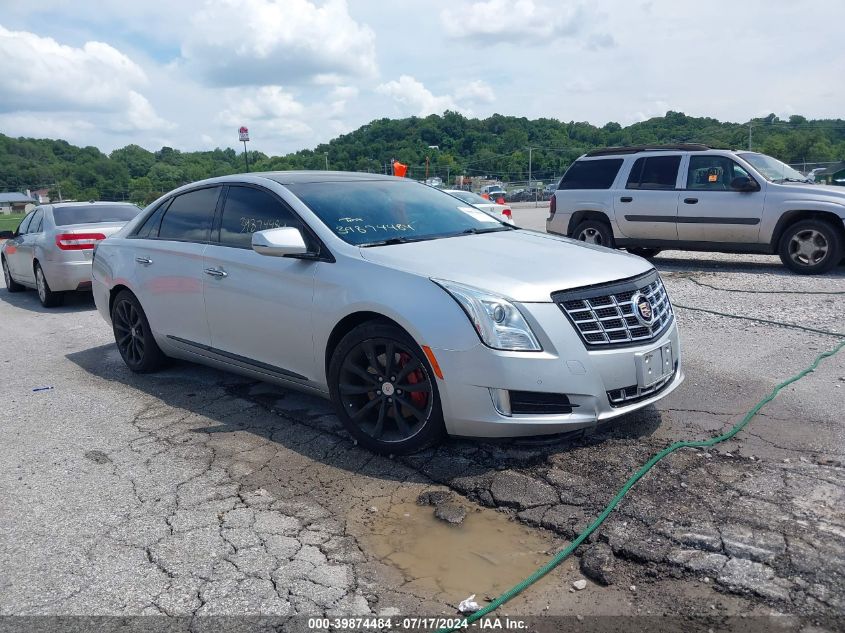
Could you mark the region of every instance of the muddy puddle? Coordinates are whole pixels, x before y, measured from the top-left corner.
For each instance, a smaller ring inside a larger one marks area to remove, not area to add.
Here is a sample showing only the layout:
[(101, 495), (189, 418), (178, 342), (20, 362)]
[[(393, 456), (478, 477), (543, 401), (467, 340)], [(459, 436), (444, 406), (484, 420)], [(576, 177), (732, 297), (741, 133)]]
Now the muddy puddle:
[(388, 509), (364, 513), (354, 519), (358, 540), (369, 554), (399, 569), (405, 576), (408, 590), (428, 595), (447, 604), (454, 605), (474, 592), (479, 603), (484, 604), (485, 598), (493, 598), (522, 580), (546, 562), (559, 544), (551, 536), (510, 521), (506, 515), (491, 510), (468, 507), (468, 514), (461, 525), (451, 525), (434, 517), (434, 508), (410, 502), (393, 505)]

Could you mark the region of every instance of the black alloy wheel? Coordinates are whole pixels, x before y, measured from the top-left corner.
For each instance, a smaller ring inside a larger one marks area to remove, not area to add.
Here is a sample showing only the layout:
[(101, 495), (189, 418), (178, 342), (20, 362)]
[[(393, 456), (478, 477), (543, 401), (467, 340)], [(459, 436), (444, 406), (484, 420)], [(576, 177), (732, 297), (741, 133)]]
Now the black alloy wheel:
[(356, 328), (343, 338), (333, 354), (330, 366), (330, 388), (339, 416), (347, 429), (359, 442), (371, 450), (382, 453), (399, 454), (417, 451), (439, 440), (444, 432), (443, 421), (435, 378), (426, 358), (414, 341), (402, 330), (390, 324), (370, 323)]
[(115, 299), (112, 309), (112, 321), (115, 340), (119, 351), (125, 363), (133, 372), (142, 373), (152, 372), (161, 367), (166, 359), (157, 344), (152, 334), (145, 314), (135, 296), (130, 291), (122, 291)]

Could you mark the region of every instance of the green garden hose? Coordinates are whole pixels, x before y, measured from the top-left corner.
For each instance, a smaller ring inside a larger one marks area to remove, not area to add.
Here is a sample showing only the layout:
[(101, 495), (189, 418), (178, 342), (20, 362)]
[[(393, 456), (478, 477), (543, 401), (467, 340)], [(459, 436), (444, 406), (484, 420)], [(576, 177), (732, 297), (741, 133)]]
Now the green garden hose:
[[(519, 594), (553, 570), (565, 560), (601, 525), (634, 485), (641, 478), (658, 462), (668, 455), (681, 448), (706, 448), (730, 439), (740, 432), (761, 409), (776, 397), (781, 390), (812, 372), (820, 365), (821, 361), (838, 353), (845, 345), (845, 340), (841, 340), (835, 347), (818, 355), (812, 364), (795, 375), (774, 387), (771, 392), (751, 409), (742, 420), (727, 432), (707, 440), (675, 442), (655, 455), (632, 476), (626, 482), (616, 495), (592, 523), (565, 548), (532, 574), (478, 611), (466, 617), (467, 625), (487, 615)], [(792, 326), (809, 331), (845, 338), (845, 335), (815, 330), (798, 326)], [(447, 633), (457, 628), (444, 628), (437, 633)], [(717, 314), (724, 316), (737, 316)]]

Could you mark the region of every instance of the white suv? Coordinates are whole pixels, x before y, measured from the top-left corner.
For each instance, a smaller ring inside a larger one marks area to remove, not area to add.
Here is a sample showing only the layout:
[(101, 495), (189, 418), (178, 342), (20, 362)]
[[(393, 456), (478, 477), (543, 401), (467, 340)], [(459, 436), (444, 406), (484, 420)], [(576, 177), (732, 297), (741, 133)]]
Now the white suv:
[(778, 254), (785, 265), (799, 274), (824, 273), (840, 263), (845, 245), (845, 188), (813, 184), (799, 172), (770, 156), (750, 151), (712, 149), (704, 145), (682, 144), (661, 146), (614, 147), (588, 152), (572, 164), (561, 180), (551, 202), (546, 231), (609, 247), (622, 247), (635, 254), (650, 257), (665, 249)]

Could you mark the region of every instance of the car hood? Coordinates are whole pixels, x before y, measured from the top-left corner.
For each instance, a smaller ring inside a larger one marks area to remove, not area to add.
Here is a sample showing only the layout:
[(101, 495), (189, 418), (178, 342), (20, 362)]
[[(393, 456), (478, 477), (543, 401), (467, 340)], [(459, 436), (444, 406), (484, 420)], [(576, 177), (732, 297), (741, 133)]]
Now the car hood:
[(550, 302), (552, 292), (619, 280), (639, 275), (653, 269), (646, 260), (622, 252), (528, 230), (517, 230), (464, 236), (360, 249), (362, 257), (371, 262), (423, 276), (457, 282), (499, 294), (519, 302)]
[(777, 186), (779, 191), (803, 198), (826, 200), (845, 205), (845, 187), (805, 183), (778, 183)]

